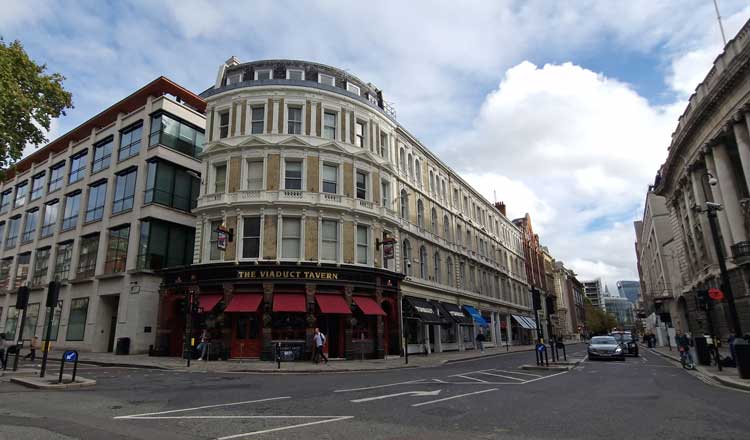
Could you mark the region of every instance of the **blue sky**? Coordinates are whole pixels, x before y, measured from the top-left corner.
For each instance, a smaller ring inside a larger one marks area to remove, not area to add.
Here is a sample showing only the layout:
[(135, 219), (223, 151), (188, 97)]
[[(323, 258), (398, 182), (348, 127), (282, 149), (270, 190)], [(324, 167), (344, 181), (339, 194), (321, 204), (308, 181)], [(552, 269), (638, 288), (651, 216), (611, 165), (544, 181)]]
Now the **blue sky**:
[[(612, 286), (617, 279), (636, 277), (632, 221), (639, 216), (647, 186), (665, 157), (670, 134), (691, 93), (722, 48), (712, 0), (636, 0), (625, 2), (582, 0), (477, 1), (455, 2), (234, 1), (166, 0), (157, 3), (138, 0), (128, 2), (5, 0), (0, 18), (0, 35), (6, 40), (20, 39), (32, 57), (68, 77), (65, 85), (74, 95), (75, 109), (54, 123), (50, 137), (57, 137), (161, 74), (199, 93), (214, 81), (218, 65), (233, 55), (244, 61), (266, 58), (300, 58), (338, 66), (381, 88), (397, 108), (399, 121), (490, 199), (505, 200), (513, 217), (530, 211), (533, 223), (552, 253), (584, 277), (604, 276)], [(729, 39), (750, 17), (750, 6), (743, 0), (719, 0)]]

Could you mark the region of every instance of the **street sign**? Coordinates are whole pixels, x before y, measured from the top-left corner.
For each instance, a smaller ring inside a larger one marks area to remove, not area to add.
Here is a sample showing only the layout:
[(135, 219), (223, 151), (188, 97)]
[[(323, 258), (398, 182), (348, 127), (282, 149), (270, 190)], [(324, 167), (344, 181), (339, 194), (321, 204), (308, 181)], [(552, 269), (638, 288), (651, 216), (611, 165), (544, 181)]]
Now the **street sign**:
[(78, 355), (77, 351), (66, 351), (64, 354), (64, 360), (67, 362), (75, 362), (77, 359)]
[(712, 288), (708, 290), (708, 294), (710, 298), (716, 301), (720, 301), (724, 299), (724, 294), (720, 289), (714, 288)]

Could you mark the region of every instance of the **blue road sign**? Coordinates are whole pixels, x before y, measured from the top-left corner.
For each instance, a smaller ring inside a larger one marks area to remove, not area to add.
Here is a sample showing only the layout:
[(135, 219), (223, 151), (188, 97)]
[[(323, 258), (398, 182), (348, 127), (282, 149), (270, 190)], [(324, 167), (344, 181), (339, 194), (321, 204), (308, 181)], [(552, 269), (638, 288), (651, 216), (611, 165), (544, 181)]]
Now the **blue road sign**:
[(66, 362), (75, 362), (77, 359), (78, 355), (77, 351), (66, 351), (64, 354), (64, 358)]
[(536, 351), (543, 352), (545, 349), (545, 345), (541, 344), (537, 344), (536, 349), (538, 350)]

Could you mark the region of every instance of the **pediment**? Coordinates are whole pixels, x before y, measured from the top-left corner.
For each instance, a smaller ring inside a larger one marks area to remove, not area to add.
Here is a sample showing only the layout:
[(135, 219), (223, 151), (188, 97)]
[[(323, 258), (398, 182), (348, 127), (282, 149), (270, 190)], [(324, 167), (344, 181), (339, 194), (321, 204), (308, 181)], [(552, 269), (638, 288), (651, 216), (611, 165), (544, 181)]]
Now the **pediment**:
[(325, 143), (318, 146), (317, 148), (321, 150), (337, 152), (338, 153), (349, 153), (349, 151), (344, 147), (338, 143), (334, 141), (330, 141), (330, 142)]
[(313, 146), (301, 138), (297, 136), (291, 136), (286, 138), (278, 143), (279, 145), (295, 147), (308, 147)]
[(264, 145), (262, 146), (268, 145), (272, 145), (271, 143), (261, 137), (253, 135), (250, 135), (241, 142), (238, 146), (247, 146)]

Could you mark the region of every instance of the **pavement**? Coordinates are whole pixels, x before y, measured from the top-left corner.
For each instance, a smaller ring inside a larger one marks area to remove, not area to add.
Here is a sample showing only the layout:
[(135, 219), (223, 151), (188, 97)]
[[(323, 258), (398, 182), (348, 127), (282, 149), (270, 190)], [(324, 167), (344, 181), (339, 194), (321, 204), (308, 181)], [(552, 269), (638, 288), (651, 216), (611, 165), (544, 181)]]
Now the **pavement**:
[[(722, 385), (747, 391), (750, 391), (750, 379), (744, 379), (740, 378), (736, 368), (723, 367), (721, 372), (716, 365), (707, 366), (699, 365), (696, 360), (695, 366), (697, 372), (722, 384)], [(659, 355), (675, 362), (680, 363), (679, 351), (675, 348), (671, 350), (667, 347), (658, 347), (650, 349), (641, 343), (641, 350), (648, 350)], [(693, 350), (693, 360), (698, 358)], [(719, 353), (724, 357), (729, 353)]]
[(429, 368), (415, 368), (368, 371), (278, 375), (249, 372), (212, 372), (90, 365), (79, 366), (81, 373), (98, 381), (96, 387), (62, 392), (31, 390), (0, 380), (0, 439), (104, 439), (108, 440), (153, 439), (167, 440), (218, 439), (329, 439), (333, 440), (368, 439), (592, 439), (748, 439), (750, 393), (707, 384), (699, 376), (646, 349), (640, 358), (627, 358), (625, 362), (589, 361), (585, 359), (586, 346), (582, 344), (569, 347), (568, 358), (583, 360), (574, 370), (558, 372), (524, 371), (519, 366), (535, 362), (533, 352), (519, 352), (446, 363)]
[[(188, 368), (184, 359), (176, 357), (149, 356), (145, 354), (125, 355), (116, 355), (112, 353), (95, 353), (79, 352), (79, 363), (96, 365), (174, 370), (192, 370), (206, 372), (242, 372), (315, 373), (336, 371), (340, 372), (385, 370), (403, 368), (430, 367), (472, 359), (502, 355), (511, 352), (527, 352), (534, 349), (534, 345), (514, 345), (516, 346), (487, 347), (484, 352), (473, 350), (433, 353), (429, 355), (409, 355), (408, 362), (402, 357), (390, 357), (386, 359), (344, 360), (332, 360), (327, 363), (314, 364), (308, 361), (282, 362), (280, 369), (275, 362), (250, 359), (245, 360), (211, 361), (192, 360)], [(53, 350), (50, 354), (50, 359), (55, 359), (54, 365), (58, 365), (63, 352)]]

